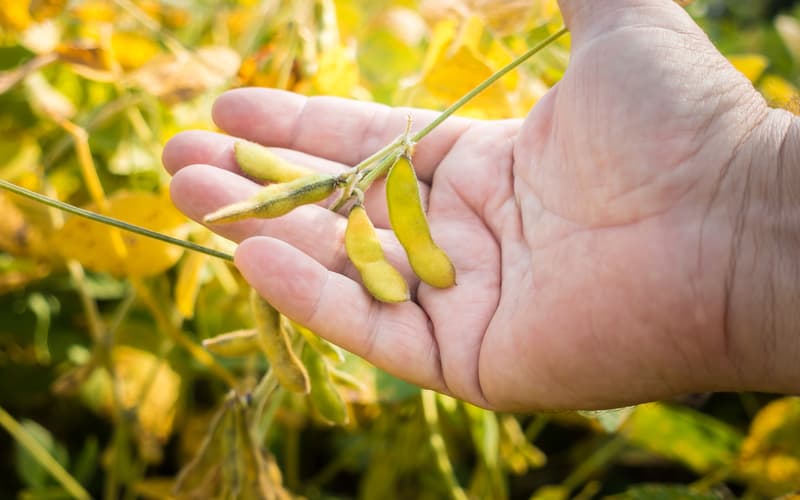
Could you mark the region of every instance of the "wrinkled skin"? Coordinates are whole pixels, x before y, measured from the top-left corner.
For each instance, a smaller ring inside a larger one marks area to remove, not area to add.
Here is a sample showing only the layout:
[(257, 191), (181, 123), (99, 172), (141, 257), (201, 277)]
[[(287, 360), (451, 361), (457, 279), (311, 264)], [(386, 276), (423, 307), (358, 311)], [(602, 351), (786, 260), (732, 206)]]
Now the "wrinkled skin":
[[(491, 408), (521, 410), (613, 407), (697, 391), (730, 390), (797, 391), (800, 383), (793, 369), (800, 342), (783, 330), (796, 326), (783, 308), (797, 302), (797, 279), (773, 280), (780, 239), (759, 228), (776, 226), (776, 209), (760, 208), (777, 188), (770, 179), (790, 153), (799, 126), (790, 114), (770, 109), (749, 83), (728, 64), (682, 9), (669, 0), (560, 1), (573, 38), (571, 63), (562, 81), (522, 120), (491, 122), (450, 119), (419, 143), (414, 159), (435, 240), (450, 254), (457, 270), (457, 287), (437, 291), (415, 279), (391, 231), (380, 231), (386, 253), (411, 282), (412, 301), (401, 304), (379, 304), (364, 291), (342, 248), (345, 219), (318, 206), (304, 207), (281, 218), (212, 226), (215, 231), (240, 243), (235, 262), (248, 281), (282, 313), (403, 379)], [(277, 90), (241, 89), (221, 95), (214, 109), (214, 120), (225, 132), (273, 147), (286, 158), (325, 171), (340, 171), (369, 155), (402, 131), (409, 112), (418, 130), (435, 114), (330, 98), (307, 98)], [(187, 131), (170, 140), (164, 152), (164, 164), (174, 175), (171, 188), (175, 203), (194, 219), (252, 193), (257, 185), (240, 175), (233, 161), (231, 136)], [(377, 228), (389, 227), (380, 183), (367, 194), (367, 207)], [(790, 262), (780, 269), (797, 277), (797, 265)], [(773, 292), (771, 306), (758, 293)]]

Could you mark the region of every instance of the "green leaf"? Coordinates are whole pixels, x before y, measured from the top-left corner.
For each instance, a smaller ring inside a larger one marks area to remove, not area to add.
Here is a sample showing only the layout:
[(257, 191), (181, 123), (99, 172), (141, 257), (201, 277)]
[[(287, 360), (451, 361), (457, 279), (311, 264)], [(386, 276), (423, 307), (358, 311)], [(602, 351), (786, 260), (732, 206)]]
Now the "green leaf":
[(620, 431), (633, 444), (663, 457), (672, 459), (682, 463), (697, 473), (707, 473), (713, 470), (733, 465), (742, 441), (742, 435), (735, 429), (711, 416), (686, 408), (659, 403), (638, 406)]
[[(21, 447), (17, 443), (15, 451), (17, 474), (27, 486), (35, 489), (54, 484), (49, 473), (26, 449)], [(56, 460), (60, 464), (66, 468), (68, 461), (68, 454), (64, 446), (57, 442), (52, 435), (46, 428), (31, 420), (23, 420), (21, 424), (27, 433), (47, 450)]]

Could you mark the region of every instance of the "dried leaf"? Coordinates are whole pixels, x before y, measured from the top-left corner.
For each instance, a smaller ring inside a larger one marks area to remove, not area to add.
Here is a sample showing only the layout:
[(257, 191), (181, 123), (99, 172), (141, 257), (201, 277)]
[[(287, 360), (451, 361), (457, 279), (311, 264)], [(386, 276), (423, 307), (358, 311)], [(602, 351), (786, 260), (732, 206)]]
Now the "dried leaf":
[(145, 91), (163, 99), (168, 103), (174, 103), (190, 99), (210, 89), (224, 85), (236, 75), (241, 61), (239, 55), (232, 49), (222, 46), (206, 46), (191, 53), (169, 54), (159, 55), (130, 75), (130, 83), (142, 87)]

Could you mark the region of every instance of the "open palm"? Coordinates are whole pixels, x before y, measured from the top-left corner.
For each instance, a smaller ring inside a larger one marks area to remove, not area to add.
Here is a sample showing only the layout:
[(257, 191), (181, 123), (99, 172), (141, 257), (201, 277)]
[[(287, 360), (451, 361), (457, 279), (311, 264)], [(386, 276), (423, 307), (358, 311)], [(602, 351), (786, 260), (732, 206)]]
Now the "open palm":
[[(736, 158), (770, 112), (754, 90), (723, 59), (684, 12), (668, 1), (561, 2), (573, 33), (573, 56), (565, 78), (523, 120), (490, 122), (450, 119), (419, 143), (414, 158), (435, 240), (450, 254), (457, 271), (457, 287), (437, 290), (416, 281), (391, 230), (381, 231), (386, 253), (412, 283), (412, 302), (389, 305), (376, 302), (363, 290), (342, 246), (345, 218), (317, 206), (302, 207), (277, 220), (249, 220), (212, 228), (240, 243), (235, 262), (252, 285), (284, 314), (402, 378), (488, 407), (512, 409), (609, 407), (693, 391), (733, 388), (737, 381), (727, 332), (725, 282), (735, 224), (730, 216), (738, 177)], [(244, 89), (225, 93), (214, 106), (214, 119), (225, 132), (278, 148), (288, 158), (321, 170), (339, 171), (358, 162), (402, 132), (409, 113), (419, 129), (435, 114), (330, 98), (307, 98), (276, 90)], [(165, 166), (175, 174), (171, 188), (175, 203), (194, 219), (252, 193), (258, 186), (238, 173), (232, 153), (233, 136), (189, 131), (171, 140), (164, 153)], [(367, 208), (377, 227), (389, 228), (380, 183), (367, 196)]]

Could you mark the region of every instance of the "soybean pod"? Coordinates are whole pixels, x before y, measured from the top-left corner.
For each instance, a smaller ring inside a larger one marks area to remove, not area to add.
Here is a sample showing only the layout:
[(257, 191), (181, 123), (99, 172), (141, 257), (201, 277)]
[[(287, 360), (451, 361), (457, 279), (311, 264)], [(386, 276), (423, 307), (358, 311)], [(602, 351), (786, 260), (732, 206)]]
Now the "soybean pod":
[(361, 204), (357, 204), (350, 210), (345, 236), (345, 245), (348, 256), (360, 274), (362, 283), (372, 296), (381, 301), (391, 303), (409, 300), (409, 292), (407, 283), (398, 270), (391, 265), (386, 259), (375, 229), (364, 208)]
[(272, 152), (269, 148), (253, 142), (243, 140), (235, 141), (234, 148), (235, 157), (239, 166), (243, 172), (253, 177), (270, 182), (284, 183), (314, 174), (312, 169), (291, 163)]
[(273, 371), (278, 382), (285, 388), (293, 392), (308, 393), (309, 389), (309, 380), (307, 371), (295, 354), (292, 349), (290, 340), (287, 333), (281, 326), (280, 315), (277, 310), (273, 307), (254, 290), (251, 290), (251, 305), (258, 332), (258, 342)]
[(406, 251), (411, 268), (422, 281), (437, 288), (447, 288), (455, 285), (455, 269), (447, 254), (433, 241), (421, 201), (417, 179), (410, 158), (403, 154), (391, 168), (386, 180), (386, 193), (389, 219), (392, 227), (399, 241)]
[(258, 333), (256, 329), (243, 329), (217, 335), (213, 337), (202, 340), (202, 346), (211, 352), (222, 356), (231, 357), (245, 356), (260, 351), (260, 346), (258, 338)]
[(222, 207), (216, 211), (206, 215), (204, 219), (204, 223), (226, 223), (251, 218), (274, 218), (284, 215), (299, 206), (318, 202), (323, 200), (333, 193), (342, 181), (339, 177), (328, 174), (313, 174), (289, 182), (272, 184), (263, 188), (249, 199)]
[(302, 354), (303, 361), (308, 371), (311, 382), (311, 389), (309, 395), (310, 400), (314, 408), (322, 418), (333, 424), (342, 425), (346, 424), (348, 420), (347, 405), (333, 383), (325, 358), (315, 350), (306, 346)]

